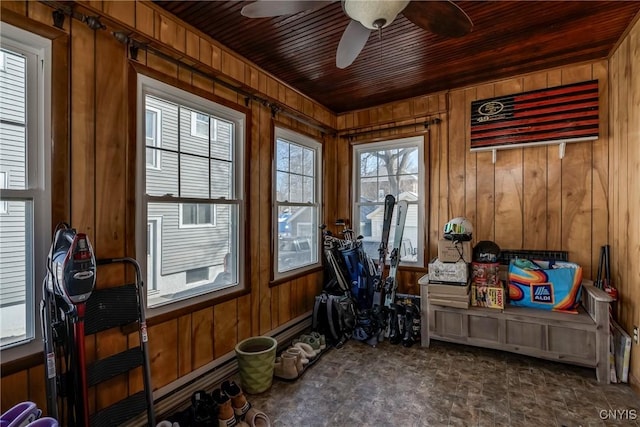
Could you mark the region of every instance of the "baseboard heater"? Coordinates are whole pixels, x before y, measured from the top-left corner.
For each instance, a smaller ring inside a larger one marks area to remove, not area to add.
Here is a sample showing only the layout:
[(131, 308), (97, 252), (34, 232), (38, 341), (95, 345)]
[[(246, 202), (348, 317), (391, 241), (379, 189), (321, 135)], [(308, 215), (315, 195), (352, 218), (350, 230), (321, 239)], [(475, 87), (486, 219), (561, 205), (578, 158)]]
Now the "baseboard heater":
[[(154, 407), (157, 421), (160, 421), (173, 413), (186, 409), (190, 404), (191, 397), (194, 392), (200, 390), (212, 391), (213, 387), (237, 373), (238, 369), (235, 352), (232, 351), (164, 387), (154, 391)], [(311, 326), (311, 311), (286, 323), (266, 334), (275, 338), (278, 342), (278, 347), (283, 347)], [(131, 421), (127, 426), (134, 427), (143, 426), (147, 424), (146, 412)]]

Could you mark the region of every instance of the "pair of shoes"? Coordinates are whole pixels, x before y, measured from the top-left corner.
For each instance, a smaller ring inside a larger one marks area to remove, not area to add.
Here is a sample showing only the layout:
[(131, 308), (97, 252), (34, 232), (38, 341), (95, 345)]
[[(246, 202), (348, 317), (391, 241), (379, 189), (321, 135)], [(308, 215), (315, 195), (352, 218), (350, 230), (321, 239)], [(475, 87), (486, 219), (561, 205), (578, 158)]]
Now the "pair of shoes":
[(217, 391), (220, 391), (220, 394), (224, 394), (229, 399), (233, 414), (236, 419), (239, 420), (237, 426), (262, 427), (271, 427), (270, 419), (265, 413), (254, 408), (252, 406), (247, 400), (241, 388), (233, 381), (227, 380), (222, 383), (221, 388), (214, 391), (214, 400)]
[(158, 427), (180, 427), (180, 424), (176, 422), (172, 422), (168, 420), (164, 420), (162, 421), (155, 426)]
[(276, 359), (274, 367), (274, 375), (279, 378), (289, 380), (297, 379), (304, 371), (310, 362), (310, 358), (315, 357), (315, 353), (311, 346), (299, 342), (281, 353)]
[(236, 418), (234, 408), (233, 408), (231, 399), (225, 392), (220, 389), (215, 389), (212, 393), (212, 397), (218, 406), (218, 427), (248, 427), (249, 425), (245, 422)]

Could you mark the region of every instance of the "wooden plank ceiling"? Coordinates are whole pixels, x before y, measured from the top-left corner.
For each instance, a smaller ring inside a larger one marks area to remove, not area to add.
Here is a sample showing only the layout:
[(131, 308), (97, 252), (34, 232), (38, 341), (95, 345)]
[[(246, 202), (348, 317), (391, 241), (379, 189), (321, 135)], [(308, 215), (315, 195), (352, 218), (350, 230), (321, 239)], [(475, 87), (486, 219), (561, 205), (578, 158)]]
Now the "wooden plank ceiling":
[(470, 85), (539, 70), (608, 56), (616, 43), (640, 10), (640, 1), (462, 1), (456, 2), (470, 17), (474, 25), (471, 33), (461, 38), (447, 38), (432, 34), (416, 26), (400, 14), (389, 27), (382, 30), (381, 40), (373, 31), (364, 49), (352, 65), (343, 70), (335, 66), (335, 52), (342, 34), (350, 19), (344, 13), (339, 1), (319, 9), (283, 17), (251, 19), (241, 16), (240, 10), (248, 1), (154, 1), (162, 7), (305, 94), (338, 113), (364, 108), (411, 97)]

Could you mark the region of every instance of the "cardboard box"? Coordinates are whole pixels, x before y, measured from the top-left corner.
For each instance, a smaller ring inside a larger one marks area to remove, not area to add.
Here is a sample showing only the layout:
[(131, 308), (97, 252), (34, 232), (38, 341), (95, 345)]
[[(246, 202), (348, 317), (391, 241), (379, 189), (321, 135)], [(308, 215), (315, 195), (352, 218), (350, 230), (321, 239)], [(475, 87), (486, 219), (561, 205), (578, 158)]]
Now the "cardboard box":
[(488, 286), (485, 284), (477, 284), (472, 282), (471, 287), (471, 305), (473, 306), (493, 308), (500, 309), (504, 309), (505, 297), (505, 292), (503, 286)]
[(498, 286), (500, 283), (499, 267), (500, 267), (499, 263), (487, 263), (471, 262), (471, 279), (474, 283), (479, 284), (485, 284), (488, 286)]
[(443, 239), (438, 241), (438, 259), (442, 262), (447, 262), (454, 263), (461, 260), (469, 264), (472, 260), (472, 250), (470, 241), (458, 242)]
[(462, 261), (458, 262), (450, 263), (441, 262), (439, 259), (435, 259), (430, 262), (428, 267), (429, 281), (430, 283), (434, 282), (439, 283), (456, 283), (465, 284), (468, 282), (469, 272), (468, 264)]

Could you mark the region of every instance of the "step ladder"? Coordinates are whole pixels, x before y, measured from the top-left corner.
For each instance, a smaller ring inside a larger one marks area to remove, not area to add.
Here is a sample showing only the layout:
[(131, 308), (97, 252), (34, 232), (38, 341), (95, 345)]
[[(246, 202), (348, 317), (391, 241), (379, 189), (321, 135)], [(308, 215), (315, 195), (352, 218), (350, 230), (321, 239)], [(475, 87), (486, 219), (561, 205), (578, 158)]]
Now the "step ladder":
[(131, 348), (103, 359), (94, 361), (86, 367), (88, 387), (95, 386), (117, 376), (141, 367), (143, 376), (143, 390), (128, 396), (109, 406), (90, 415), (89, 424), (93, 427), (110, 427), (124, 424), (146, 411), (148, 426), (156, 426), (153, 405), (147, 331), (142, 293), (143, 284), (140, 267), (134, 258), (115, 258), (98, 260), (97, 265), (120, 263), (133, 266), (135, 270), (135, 283), (102, 289), (94, 290), (87, 302), (85, 318), (85, 336), (92, 335), (116, 327), (122, 327), (134, 324), (139, 332), (139, 346)]

